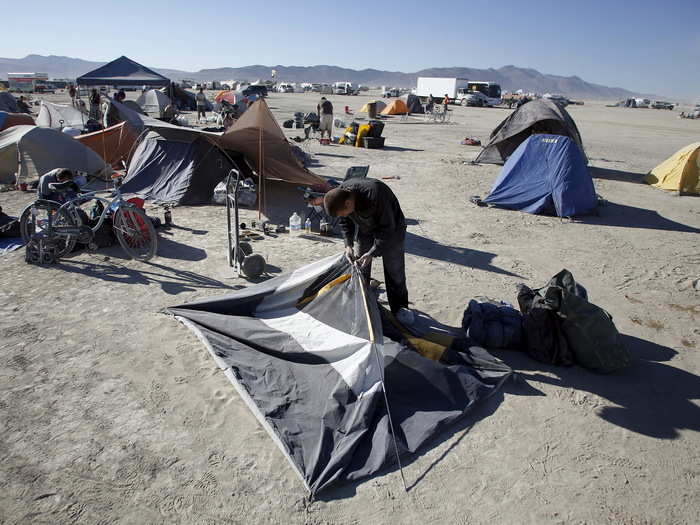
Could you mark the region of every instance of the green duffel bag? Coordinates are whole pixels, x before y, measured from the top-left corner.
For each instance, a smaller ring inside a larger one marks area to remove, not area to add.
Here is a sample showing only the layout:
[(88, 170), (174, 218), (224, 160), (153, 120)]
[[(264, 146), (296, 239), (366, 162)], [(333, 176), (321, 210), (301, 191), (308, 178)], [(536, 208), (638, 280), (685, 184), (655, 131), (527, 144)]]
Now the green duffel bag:
[(612, 317), (603, 309), (589, 302), (581, 287), (577, 285), (571, 273), (567, 270), (563, 270), (550, 281), (549, 285), (540, 291), (550, 305), (556, 305), (554, 309), (562, 321), (562, 330), (578, 365), (605, 374), (631, 365), (631, 356), (613, 322)]

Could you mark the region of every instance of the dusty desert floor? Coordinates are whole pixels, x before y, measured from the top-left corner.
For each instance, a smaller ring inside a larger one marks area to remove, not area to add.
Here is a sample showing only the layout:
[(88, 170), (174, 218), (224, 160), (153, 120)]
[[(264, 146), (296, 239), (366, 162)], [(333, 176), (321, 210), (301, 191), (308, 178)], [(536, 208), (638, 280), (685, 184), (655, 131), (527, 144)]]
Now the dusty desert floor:
[[(533, 523), (697, 523), (700, 496), (700, 197), (675, 196), (640, 183), (641, 175), (686, 144), (700, 140), (700, 121), (679, 120), (676, 111), (608, 108), (598, 101), (568, 108), (581, 131), (597, 191), (608, 203), (594, 216), (573, 221), (473, 206), (467, 198), (488, 193), (500, 167), (468, 165), (480, 149), (458, 144), (466, 135), (486, 140), (491, 129), (510, 113), (506, 109), (453, 108), (451, 124), (427, 124), (419, 117), (386, 119), (384, 151), (312, 144), (313, 172), (340, 178), (348, 166), (370, 164), (370, 177), (400, 177), (386, 181), (398, 196), (408, 219), (407, 270), (412, 306), (442, 322), (458, 327), (467, 301), (479, 295), (515, 302), (517, 282), (539, 287), (565, 267), (587, 288), (591, 300), (610, 312), (634, 355), (634, 366), (617, 374), (597, 375), (583, 369), (546, 366), (513, 351), (496, 354), (518, 372), (518, 378), (404, 467), (409, 489), (405, 494), (397, 470), (324, 493), (313, 504), (283, 457), (195, 336), (162, 309), (249, 285), (233, 276), (226, 262), (225, 208), (216, 206), (180, 207), (173, 211), (175, 227), (160, 231), (159, 255), (148, 264), (125, 259), (119, 247), (79, 253), (47, 269), (26, 265), (21, 250), (0, 259), (0, 523), (343, 523)], [(342, 241), (281, 236), (255, 242), (254, 249), (265, 255), (273, 275), (340, 251)], [(309, 94), (272, 94), (268, 100), (279, 122), (315, 108), (317, 96)], [(278, 185), (267, 194), (280, 218), (305, 209), (298, 191)], [(12, 215), (33, 199), (28, 192), (0, 193), (0, 205)], [(348, 104), (355, 112), (371, 97), (331, 97), (337, 110)], [(244, 220), (257, 216), (246, 210)]]

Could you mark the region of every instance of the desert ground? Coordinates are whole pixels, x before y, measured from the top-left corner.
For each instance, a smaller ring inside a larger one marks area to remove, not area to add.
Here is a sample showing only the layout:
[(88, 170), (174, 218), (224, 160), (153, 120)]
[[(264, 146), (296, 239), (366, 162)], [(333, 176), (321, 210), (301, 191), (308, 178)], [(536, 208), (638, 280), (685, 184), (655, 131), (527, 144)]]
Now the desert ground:
[[(511, 110), (453, 107), (450, 124), (425, 123), (421, 117), (386, 119), (384, 151), (310, 143), (315, 174), (340, 178), (351, 165), (370, 165), (370, 177), (387, 177), (408, 218), (407, 275), (412, 307), (448, 325), (459, 326), (468, 300), (482, 295), (515, 303), (517, 282), (539, 287), (565, 267), (586, 287), (591, 300), (611, 313), (635, 359), (632, 368), (600, 376), (581, 368), (546, 366), (518, 352), (494, 352), (518, 373), (500, 392), (417, 456), (407, 459), (404, 470), (409, 489), (405, 493), (397, 470), (322, 493), (312, 503), (294, 472), (197, 338), (162, 309), (251, 285), (227, 267), (225, 209), (219, 206), (175, 207), (173, 228), (159, 231), (159, 253), (149, 264), (126, 259), (119, 246), (74, 255), (49, 268), (27, 265), (22, 249), (0, 258), (0, 523), (203, 523), (376, 524), (435, 523), (698, 524), (700, 491), (700, 198), (663, 192), (640, 182), (642, 175), (680, 148), (700, 138), (700, 121), (677, 119), (678, 111), (614, 108), (590, 101), (568, 109), (580, 128), (597, 192), (606, 200), (598, 215), (571, 220), (477, 207), (469, 202), (469, 196), (487, 194), (501, 167), (469, 164), (480, 148), (459, 145), (467, 135), (487, 141), (489, 133)], [(342, 250), (342, 240), (283, 235), (254, 242), (254, 250), (265, 255), (272, 276)], [(269, 183), (269, 214), (278, 221), (305, 209), (300, 193), (292, 187)], [(279, 122), (316, 108), (317, 94), (271, 94), (268, 101)], [(34, 196), (15, 191), (0, 194), (0, 206), (17, 215)], [(346, 105), (356, 112), (372, 96), (330, 97), (338, 113)], [(242, 220), (257, 218), (257, 211), (246, 210)], [(301, 130), (284, 130), (291, 138)], [(67, 101), (65, 94), (47, 97)], [(381, 280), (381, 263), (374, 270)]]

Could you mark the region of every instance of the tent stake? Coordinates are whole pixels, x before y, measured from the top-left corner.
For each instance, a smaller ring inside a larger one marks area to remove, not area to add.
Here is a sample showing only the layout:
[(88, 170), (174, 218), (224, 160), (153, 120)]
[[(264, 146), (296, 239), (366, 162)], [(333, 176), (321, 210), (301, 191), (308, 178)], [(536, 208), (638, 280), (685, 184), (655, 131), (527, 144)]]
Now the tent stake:
[(384, 369), (380, 359), (378, 351), (376, 347), (372, 322), (369, 310), (364, 278), (356, 262), (353, 262), (352, 265), (359, 275), (364, 307), (368, 322), (369, 328), (370, 341), (372, 345), (380, 374), (380, 380), (388, 417), (390, 429), (392, 436), (397, 463), (399, 468), (404, 490), (406, 493), (408, 491), (398, 449), (394, 427), (387, 395), (387, 391), (384, 379)]

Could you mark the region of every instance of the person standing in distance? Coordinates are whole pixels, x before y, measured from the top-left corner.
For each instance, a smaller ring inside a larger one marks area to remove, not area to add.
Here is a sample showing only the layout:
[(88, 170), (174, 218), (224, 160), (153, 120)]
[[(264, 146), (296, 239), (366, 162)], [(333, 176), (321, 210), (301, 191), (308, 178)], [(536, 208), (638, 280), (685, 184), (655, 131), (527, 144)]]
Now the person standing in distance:
[(333, 107), (331, 102), (322, 96), (321, 100), (317, 106), (317, 111), (319, 116), (320, 122), (319, 128), (321, 133), (321, 139), (324, 139), (324, 132), (328, 131), (328, 139), (330, 140), (332, 136), (333, 114)]
[(206, 96), (202, 87), (200, 87), (199, 91), (196, 95), (197, 115), (197, 120), (200, 121), (200, 118), (204, 118), (206, 122), (206, 106), (207, 100)]

